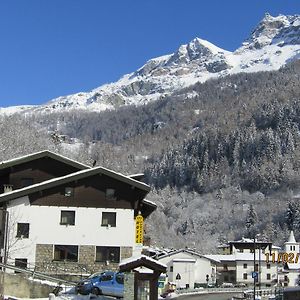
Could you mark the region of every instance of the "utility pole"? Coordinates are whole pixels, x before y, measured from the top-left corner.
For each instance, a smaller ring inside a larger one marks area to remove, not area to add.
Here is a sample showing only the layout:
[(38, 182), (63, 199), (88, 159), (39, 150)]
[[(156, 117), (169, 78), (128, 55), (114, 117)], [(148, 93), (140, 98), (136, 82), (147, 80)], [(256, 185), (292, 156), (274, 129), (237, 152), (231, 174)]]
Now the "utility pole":
[(1, 271), (0, 282), (0, 300), (3, 300), (4, 298), (4, 286), (6, 267), (7, 261), (8, 243), (8, 225), (9, 215), (7, 210), (2, 209), (2, 222), (4, 217), (4, 230), (3, 247), (2, 263), (4, 263), (4, 266)]
[(256, 237), (254, 233), (254, 274), (253, 278), (254, 282), (253, 293), (253, 300), (255, 300), (256, 286), (256, 275), (255, 277), (256, 273), (255, 274), (256, 270), (256, 239), (255, 241)]

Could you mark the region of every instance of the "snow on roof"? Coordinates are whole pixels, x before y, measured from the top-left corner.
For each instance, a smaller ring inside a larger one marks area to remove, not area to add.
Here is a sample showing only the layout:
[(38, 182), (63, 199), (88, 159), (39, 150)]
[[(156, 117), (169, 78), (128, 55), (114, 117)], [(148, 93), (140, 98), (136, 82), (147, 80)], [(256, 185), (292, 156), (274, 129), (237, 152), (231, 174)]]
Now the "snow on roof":
[(296, 242), (293, 230), (291, 230), (287, 243), (286, 241), (285, 244), (292, 243), (293, 244), (297, 244), (297, 242)]
[[(164, 254), (158, 257), (159, 260), (164, 258), (167, 257), (183, 252), (184, 253), (189, 253), (187, 254), (198, 256), (198, 257), (207, 259), (215, 262), (219, 262), (219, 261), (213, 258), (209, 257), (209, 255), (203, 255), (193, 250), (189, 249), (181, 249), (177, 250), (174, 250), (170, 252)], [(176, 258), (175, 260), (177, 260)]]
[(181, 258), (177, 258), (172, 260), (175, 262), (191, 262), (195, 263), (197, 261), (195, 259)]
[(137, 267), (139, 268), (135, 268), (134, 270), (141, 274), (153, 274), (153, 270), (150, 269), (145, 267)]
[(276, 249), (280, 250), (281, 248), (281, 247), (273, 245), (272, 244), (272, 249)]
[(120, 262), (119, 267), (122, 266), (123, 266), (136, 261), (140, 259), (146, 260), (147, 261), (152, 262), (165, 268), (167, 268), (168, 267), (164, 264), (160, 262), (159, 261), (145, 255), (141, 255), (139, 256), (135, 256), (125, 259)]
[(93, 168), (82, 170), (63, 176), (45, 181), (35, 184), (19, 189), (11, 191), (6, 193), (0, 194), (0, 202), (14, 199), (18, 197), (24, 196), (37, 191), (56, 186), (60, 184), (66, 183), (76, 179), (86, 178), (86, 177), (99, 174), (104, 174), (108, 176), (113, 177), (116, 179), (132, 185), (136, 187), (144, 190), (148, 192), (150, 191), (150, 187), (144, 183), (137, 181), (119, 173), (110, 170), (102, 167), (96, 167), (98, 168)]
[(86, 169), (91, 167), (88, 166), (72, 159), (68, 158), (64, 156), (53, 152), (49, 150), (44, 150), (42, 151), (36, 152), (8, 160), (0, 162), (0, 169), (3, 169), (9, 166), (19, 164), (36, 159), (41, 157), (45, 157), (47, 156), (69, 164), (78, 166), (78, 167)]
[(143, 199), (143, 202), (151, 205), (157, 207), (157, 205), (153, 202), (146, 199)]
[[(254, 259), (254, 253), (233, 253), (235, 254), (223, 255), (205, 255), (209, 258), (216, 260), (220, 262), (225, 261), (233, 261), (231, 262), (238, 261), (253, 261)], [(266, 256), (261, 254), (260, 261), (266, 261)], [(256, 259), (258, 260), (259, 258), (257, 255)]]

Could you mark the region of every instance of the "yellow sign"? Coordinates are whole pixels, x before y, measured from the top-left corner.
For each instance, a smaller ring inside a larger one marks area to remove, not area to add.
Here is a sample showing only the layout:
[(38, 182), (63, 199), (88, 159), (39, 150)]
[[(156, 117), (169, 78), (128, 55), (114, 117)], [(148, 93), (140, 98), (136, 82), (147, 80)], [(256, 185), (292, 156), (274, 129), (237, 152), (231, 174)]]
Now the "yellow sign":
[(136, 244), (143, 244), (143, 217), (142, 215), (138, 215), (135, 220), (136, 224), (135, 237), (136, 235), (135, 241), (136, 239)]

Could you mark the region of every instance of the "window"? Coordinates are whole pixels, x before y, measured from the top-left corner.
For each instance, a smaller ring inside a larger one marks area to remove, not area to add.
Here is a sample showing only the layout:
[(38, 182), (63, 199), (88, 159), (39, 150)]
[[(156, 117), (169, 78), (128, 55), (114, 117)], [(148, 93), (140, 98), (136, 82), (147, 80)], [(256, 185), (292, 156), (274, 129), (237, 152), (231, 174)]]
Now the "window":
[(267, 280), (271, 280), (271, 274), (269, 272), (267, 275)]
[(29, 223), (17, 223), (17, 233), (16, 237), (21, 238), (29, 238)]
[(74, 195), (74, 188), (70, 187), (65, 187), (65, 191), (64, 195), (67, 197), (73, 197)]
[(61, 211), (61, 217), (60, 224), (63, 225), (75, 225), (75, 211)]
[(270, 270), (271, 266), (268, 262), (267, 267), (268, 270), (269, 268)]
[(293, 250), (291, 245), (290, 248), (291, 252)]
[(118, 263), (120, 260), (120, 248), (118, 247), (113, 247), (97, 246), (96, 249), (96, 262), (111, 262)]
[(33, 178), (22, 178), (21, 181), (21, 187), (26, 187), (32, 185), (34, 183)]
[(225, 264), (224, 263), (223, 268), (226, 272), (228, 270), (228, 266), (229, 265)]
[(243, 264), (243, 268), (246, 269), (247, 269), (247, 264)]
[(116, 213), (114, 212), (102, 212), (102, 222), (101, 226), (116, 227)]
[(243, 275), (243, 279), (246, 280), (247, 280), (247, 275), (249, 274), (245, 273)]
[(105, 274), (101, 276), (101, 280), (102, 282), (105, 281), (109, 281), (113, 280), (114, 275), (112, 274), (114, 273), (108, 273), (106, 274)]
[(68, 245), (55, 245), (54, 248), (54, 260), (57, 261), (74, 261), (74, 262), (78, 261), (78, 246)]
[(173, 266), (170, 266), (170, 272), (173, 272)]
[(259, 265), (257, 264), (255, 264), (255, 271), (257, 272), (259, 268)]
[(229, 278), (226, 274), (224, 277), (224, 281), (227, 282), (229, 281)]
[(109, 199), (115, 199), (115, 189), (109, 188), (107, 188), (106, 191), (106, 198)]
[[(27, 267), (27, 259), (21, 258), (15, 258), (15, 267), (21, 268), (22, 269), (26, 269)], [(15, 271), (15, 273), (19, 273), (21, 272)]]

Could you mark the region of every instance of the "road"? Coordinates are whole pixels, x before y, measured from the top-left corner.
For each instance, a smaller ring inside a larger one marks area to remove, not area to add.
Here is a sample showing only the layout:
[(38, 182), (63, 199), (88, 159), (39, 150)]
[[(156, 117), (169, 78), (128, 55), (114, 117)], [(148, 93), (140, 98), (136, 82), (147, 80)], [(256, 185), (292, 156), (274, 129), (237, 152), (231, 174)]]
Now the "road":
[(183, 295), (178, 298), (178, 300), (215, 300), (229, 300), (235, 295), (240, 295), (240, 293), (233, 293), (231, 294), (227, 293), (225, 294), (212, 294), (206, 295), (208, 294), (190, 295)]

